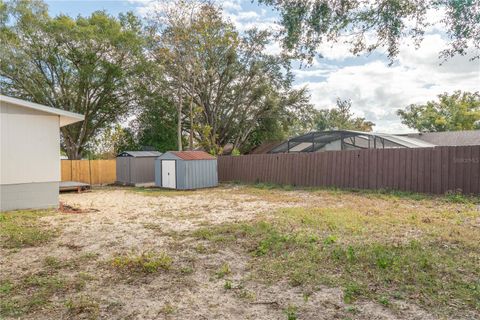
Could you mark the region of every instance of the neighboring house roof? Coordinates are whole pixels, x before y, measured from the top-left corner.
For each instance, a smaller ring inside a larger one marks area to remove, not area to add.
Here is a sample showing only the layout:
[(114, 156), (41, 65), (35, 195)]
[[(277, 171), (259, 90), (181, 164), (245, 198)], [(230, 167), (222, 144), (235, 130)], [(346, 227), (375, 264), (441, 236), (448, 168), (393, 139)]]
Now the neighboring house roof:
[(60, 116), (60, 127), (84, 120), (84, 115), (63, 110), (58, 108), (54, 108), (39, 104), (24, 100), (6, 96), (0, 94), (0, 103), (5, 102), (19, 106), (39, 111)]
[(208, 153), (203, 151), (170, 151), (170, 153), (171, 153), (183, 160), (215, 160), (216, 158)]
[(249, 154), (263, 154), (267, 153), (282, 143), (282, 141), (273, 141), (271, 142), (266, 142), (259, 145), (249, 152)]
[(125, 151), (117, 155), (117, 157), (157, 157), (162, 155), (163, 154), (157, 151)]
[(416, 140), (420, 140), (440, 146), (461, 146), (476, 145), (480, 145), (480, 130), (472, 130), (468, 131), (459, 131), (437, 132), (415, 133), (410, 133), (401, 136), (406, 136), (410, 138), (415, 138)]
[(417, 139), (401, 136), (390, 134), (374, 134), (378, 137), (381, 137), (386, 139), (390, 141), (408, 148), (420, 148), (433, 147), (437, 145), (424, 141)]

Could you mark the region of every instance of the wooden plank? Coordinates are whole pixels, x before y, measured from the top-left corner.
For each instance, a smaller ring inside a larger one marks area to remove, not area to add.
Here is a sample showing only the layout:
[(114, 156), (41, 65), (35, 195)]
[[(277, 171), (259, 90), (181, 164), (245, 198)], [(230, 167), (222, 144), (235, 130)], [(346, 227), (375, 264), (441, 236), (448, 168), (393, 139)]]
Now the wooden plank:
[(432, 190), (432, 169), (433, 171), (432, 156), (433, 148), (427, 148), (429, 149), (424, 149), (425, 151), (425, 180), (423, 184), (424, 186), (425, 192), (429, 193), (433, 193)]
[(464, 146), (466, 147), (463, 147), (463, 155), (465, 163), (464, 167), (463, 178), (464, 176), (463, 186), (462, 190), (463, 189), (464, 193), (469, 194), (473, 193), (472, 192), (471, 185), (472, 187), (471, 180), (472, 175), (469, 173), (474, 171), (474, 166), (472, 154), (472, 147), (468, 146)]
[(386, 187), (391, 190), (392, 189), (394, 189), (393, 182), (394, 177), (394, 172), (395, 168), (394, 167), (394, 162), (393, 151), (394, 150), (390, 149), (385, 150), (385, 151), (387, 155), (387, 166), (385, 174), (387, 179)]
[(439, 148), (435, 148), (432, 152), (432, 170), (431, 185), (431, 189), (432, 193), (436, 194), (440, 194), (442, 191), (442, 184), (441, 159), (442, 161), (441, 153), (441, 149)]
[(405, 152), (405, 190), (412, 190), (412, 149), (406, 149)]
[(341, 154), (342, 160), (342, 170), (341, 168), (342, 174), (342, 188), (348, 188), (349, 170), (349, 157), (347, 152), (343, 151)]
[(399, 173), (398, 180), (399, 178), (398, 185), (399, 190), (406, 191), (406, 150), (408, 149), (399, 149), (397, 154), (398, 158), (398, 163)]
[(418, 179), (417, 184), (418, 184), (417, 188), (419, 192), (425, 192), (425, 188), (424, 183), (426, 175), (425, 174), (426, 169), (425, 166), (425, 157), (426, 159), (425, 150), (421, 148), (419, 149), (418, 150)]
[(374, 149), (370, 152), (372, 152), (372, 165), (370, 173), (371, 177), (371, 181), (370, 188), (373, 189), (377, 189), (378, 187), (378, 162), (378, 150)]
[(453, 192), (456, 188), (456, 173), (455, 156), (456, 158), (455, 151), (455, 147), (452, 147), (448, 149), (448, 164), (449, 168), (448, 173), (449, 173), (448, 182), (448, 187), (447, 191)]
[(471, 192), (474, 194), (480, 195), (480, 146), (472, 146), (472, 162), (471, 183)]
[(418, 161), (418, 149), (411, 149), (411, 187), (410, 191), (414, 192), (418, 192), (418, 176), (419, 172)]
[(367, 152), (366, 154), (365, 150), (360, 150), (359, 153), (360, 157), (359, 158), (359, 180), (358, 187), (359, 189), (363, 189), (365, 188), (365, 184), (366, 168), (365, 168), (367, 160)]
[(71, 161), (69, 160), (61, 160), (61, 181), (71, 181)]

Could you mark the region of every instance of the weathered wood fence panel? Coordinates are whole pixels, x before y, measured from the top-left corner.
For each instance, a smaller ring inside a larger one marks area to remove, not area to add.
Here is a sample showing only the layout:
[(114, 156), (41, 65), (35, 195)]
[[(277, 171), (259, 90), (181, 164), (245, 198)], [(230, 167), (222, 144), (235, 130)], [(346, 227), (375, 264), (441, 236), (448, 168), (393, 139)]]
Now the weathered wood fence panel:
[(110, 184), (116, 182), (116, 160), (61, 160), (61, 181), (75, 181), (87, 183), (94, 185), (105, 184)]
[(220, 181), (260, 182), (304, 186), (328, 186), (346, 188), (373, 189), (388, 189), (426, 193), (442, 194), (448, 191), (460, 191), (467, 194), (480, 194), (480, 145), (478, 146), (443, 147), (412, 149), (382, 149), (360, 150), (332, 151), (317, 153), (301, 153), (267, 154), (239, 156), (223, 156), (218, 158), (218, 172)]

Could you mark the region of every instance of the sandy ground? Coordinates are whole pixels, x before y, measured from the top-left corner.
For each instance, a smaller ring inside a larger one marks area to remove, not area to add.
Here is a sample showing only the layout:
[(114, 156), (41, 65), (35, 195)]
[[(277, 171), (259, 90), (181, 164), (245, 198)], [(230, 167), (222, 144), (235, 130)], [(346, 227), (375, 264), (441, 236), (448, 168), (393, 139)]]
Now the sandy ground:
[[(61, 201), (70, 206), (83, 209), (83, 214), (59, 214), (42, 218), (62, 231), (60, 236), (44, 246), (24, 249), (3, 255), (0, 259), (3, 276), (20, 275), (42, 270), (45, 256), (53, 256), (62, 259), (72, 259), (86, 253), (94, 253), (98, 255), (95, 261), (87, 261), (80, 267), (82, 271), (93, 275), (95, 279), (88, 282), (83, 292), (100, 303), (99, 318), (106, 319), (286, 319), (285, 308), (292, 305), (299, 306), (298, 319), (434, 319), (430, 315), (412, 305), (398, 306), (396, 313), (373, 302), (358, 302), (355, 306), (359, 312), (353, 314), (346, 311), (347, 306), (343, 302), (341, 289), (323, 288), (315, 292), (306, 300), (301, 290), (283, 283), (267, 286), (249, 280), (248, 256), (231, 248), (201, 255), (194, 251), (194, 239), (181, 236), (197, 228), (215, 224), (255, 219), (259, 215), (265, 215), (277, 208), (304, 205), (318, 205), (323, 200), (311, 194), (293, 193), (291, 198), (265, 200), (250, 194), (238, 192), (237, 187), (224, 187), (187, 193), (179, 196), (166, 195), (152, 196), (125, 189), (101, 189), (79, 194), (73, 193), (61, 194)], [(173, 256), (175, 270), (163, 272), (138, 279), (114, 273), (111, 269), (102, 267), (102, 261), (108, 261), (113, 254), (144, 251), (165, 251)], [(225, 261), (232, 267), (230, 278), (235, 285), (230, 291), (224, 288), (225, 280), (215, 277), (215, 272)], [(77, 318), (54, 310), (40, 311), (35, 315), (35, 319), (60, 319)], [(184, 273), (177, 270), (192, 270)], [(31, 314), (25, 317), (31, 320)]]

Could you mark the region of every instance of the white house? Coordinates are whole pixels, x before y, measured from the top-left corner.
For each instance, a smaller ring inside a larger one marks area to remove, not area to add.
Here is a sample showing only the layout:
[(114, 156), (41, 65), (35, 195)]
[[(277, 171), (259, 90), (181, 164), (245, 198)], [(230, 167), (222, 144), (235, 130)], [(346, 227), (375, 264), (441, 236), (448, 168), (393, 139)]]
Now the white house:
[(60, 127), (84, 120), (82, 115), (18, 99), (0, 95), (0, 211), (22, 209), (58, 207), (58, 200), (60, 176)]

